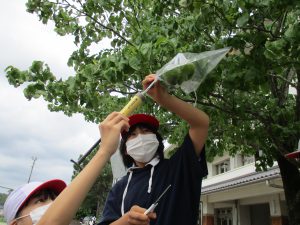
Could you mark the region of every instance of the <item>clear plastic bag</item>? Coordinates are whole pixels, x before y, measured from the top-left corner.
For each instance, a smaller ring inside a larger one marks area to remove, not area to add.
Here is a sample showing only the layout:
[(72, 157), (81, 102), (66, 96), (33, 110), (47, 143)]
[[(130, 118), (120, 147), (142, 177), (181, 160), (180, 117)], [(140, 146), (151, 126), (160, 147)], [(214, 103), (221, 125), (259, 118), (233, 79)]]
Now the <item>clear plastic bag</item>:
[(232, 47), (227, 47), (221, 49), (203, 52), (201, 53), (178, 53), (175, 57), (156, 72), (157, 78), (162, 81), (169, 86), (179, 87), (187, 94), (197, 90), (197, 89), (206, 77), (208, 73), (214, 69), (221, 60), (229, 51)]

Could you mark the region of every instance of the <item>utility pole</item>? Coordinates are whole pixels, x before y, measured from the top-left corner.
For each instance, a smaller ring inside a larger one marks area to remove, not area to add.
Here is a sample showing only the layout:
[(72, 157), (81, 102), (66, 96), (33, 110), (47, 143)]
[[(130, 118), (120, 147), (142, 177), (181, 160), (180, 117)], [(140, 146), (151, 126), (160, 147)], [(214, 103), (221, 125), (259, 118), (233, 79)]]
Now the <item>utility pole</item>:
[(27, 184), (28, 182), (29, 184), (31, 177), (32, 173), (35, 163), (37, 159), (37, 157), (32, 157), (33, 162), (32, 165), (30, 173), (28, 180)]

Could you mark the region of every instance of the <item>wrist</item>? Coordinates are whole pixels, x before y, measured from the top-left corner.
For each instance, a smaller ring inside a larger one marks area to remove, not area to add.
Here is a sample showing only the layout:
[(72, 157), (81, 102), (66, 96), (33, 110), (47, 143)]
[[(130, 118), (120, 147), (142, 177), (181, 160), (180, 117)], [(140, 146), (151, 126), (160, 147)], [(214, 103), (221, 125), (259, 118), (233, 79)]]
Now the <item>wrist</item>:
[(160, 103), (158, 104), (165, 102), (163, 101), (168, 101), (168, 100), (171, 95), (165, 90), (164, 90), (160, 92), (156, 95), (152, 96), (153, 100), (158, 103)]
[(113, 152), (109, 151), (109, 149), (100, 146), (97, 152), (97, 156), (98, 154), (99, 156), (100, 157), (108, 159), (113, 155)]
[(155, 103), (156, 101), (159, 105), (163, 106), (170, 101), (173, 96), (171, 95), (166, 91), (164, 92), (166, 93), (163, 93), (158, 97), (155, 99)]

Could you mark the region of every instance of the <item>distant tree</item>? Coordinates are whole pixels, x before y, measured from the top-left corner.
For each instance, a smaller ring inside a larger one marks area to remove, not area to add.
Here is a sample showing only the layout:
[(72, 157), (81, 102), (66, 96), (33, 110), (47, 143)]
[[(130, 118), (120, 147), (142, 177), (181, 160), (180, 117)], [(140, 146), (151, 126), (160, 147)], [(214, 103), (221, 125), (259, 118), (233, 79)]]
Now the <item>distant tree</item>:
[[(202, 108), (210, 115), (211, 123), (207, 151), (211, 157), (226, 151), (233, 155), (239, 152), (245, 154), (254, 154), (260, 150), (264, 153), (256, 160), (257, 169), (265, 169), (277, 161), (281, 172), (287, 205), (290, 225), (300, 224), (300, 184), (299, 161), (285, 159), (285, 154), (295, 150), (300, 134), (300, 0), (167, 0), (163, 1), (153, 0), (78, 0), (74, 1), (62, 0), (51, 1), (47, 0), (28, 0), (27, 8), (30, 13), (35, 13), (44, 24), (51, 20), (55, 23), (55, 31), (61, 35), (73, 35), (74, 42), (79, 48), (70, 56), (68, 65), (74, 67), (76, 74), (64, 80), (58, 79), (51, 73), (47, 65), (36, 60), (26, 72), (11, 66), (6, 69), (8, 81), (16, 87), (24, 83), (26, 87), (24, 93), (28, 99), (42, 97), (48, 102), (50, 111), (62, 111), (67, 115), (82, 113), (88, 121), (99, 122), (110, 112), (120, 110), (130, 96), (141, 90), (141, 81), (144, 76), (159, 69), (179, 52), (201, 52), (231, 46), (235, 49), (207, 78), (196, 92), (186, 95), (179, 90), (172, 90), (173, 94)], [(139, 110), (155, 114), (162, 122), (162, 131), (173, 131), (168, 137), (169, 143), (176, 143), (184, 133), (185, 125), (151, 101), (147, 101)], [(98, 44), (104, 38), (110, 38), (112, 49), (103, 50), (95, 54), (89, 54), (94, 45)], [(290, 88), (294, 90), (295, 94), (290, 94)]]
[(1, 193), (0, 194), (0, 205), (4, 205), (5, 202), (7, 197), (7, 194)]

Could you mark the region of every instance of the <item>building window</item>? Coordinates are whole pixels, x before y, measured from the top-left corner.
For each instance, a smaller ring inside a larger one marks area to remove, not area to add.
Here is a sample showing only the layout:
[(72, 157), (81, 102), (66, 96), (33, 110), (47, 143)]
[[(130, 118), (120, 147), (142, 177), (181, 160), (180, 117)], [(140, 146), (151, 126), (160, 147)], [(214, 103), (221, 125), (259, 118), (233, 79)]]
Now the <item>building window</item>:
[(215, 218), (216, 216), (216, 225), (232, 225), (232, 209), (230, 208), (224, 208), (220, 209), (216, 209)]
[(253, 156), (246, 156), (242, 155), (242, 159), (243, 165), (245, 165), (255, 162), (255, 157)]
[(215, 165), (216, 169), (216, 174), (221, 174), (226, 172), (230, 170), (230, 161), (229, 159), (227, 160)]

